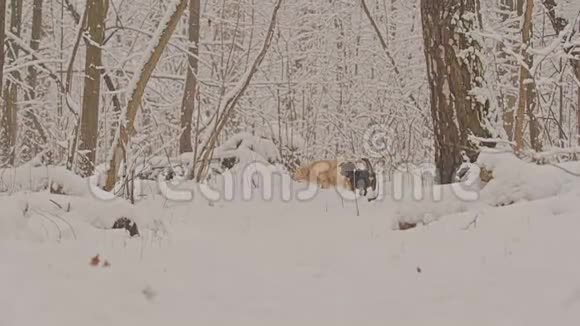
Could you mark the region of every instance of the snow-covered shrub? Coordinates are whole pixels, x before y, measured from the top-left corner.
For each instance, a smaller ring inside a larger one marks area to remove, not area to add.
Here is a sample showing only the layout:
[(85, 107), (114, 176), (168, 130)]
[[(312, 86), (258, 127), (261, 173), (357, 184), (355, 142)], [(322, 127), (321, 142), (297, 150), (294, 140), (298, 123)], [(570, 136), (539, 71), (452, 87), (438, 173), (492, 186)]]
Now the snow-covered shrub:
[(272, 140), (266, 138), (253, 135), (249, 133), (238, 133), (233, 136), (224, 143), (215, 149), (213, 157), (214, 162), (211, 166), (212, 170), (219, 173), (231, 169), (235, 166), (245, 166), (253, 162), (258, 162), (268, 164), (274, 164), (280, 162), (280, 157), (279, 152)]

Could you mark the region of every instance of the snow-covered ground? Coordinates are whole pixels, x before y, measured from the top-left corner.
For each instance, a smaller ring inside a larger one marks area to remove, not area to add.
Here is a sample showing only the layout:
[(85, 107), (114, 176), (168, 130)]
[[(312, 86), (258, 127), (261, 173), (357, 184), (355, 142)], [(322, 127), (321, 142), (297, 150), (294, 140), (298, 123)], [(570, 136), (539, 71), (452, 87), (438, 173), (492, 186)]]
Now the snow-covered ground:
[[(101, 202), (89, 197), (60, 196), (43, 193), (20, 193), (0, 196), (0, 325), (407, 325), (580, 325), (580, 187), (574, 176), (557, 168), (534, 166), (507, 160), (484, 160), (495, 169), (497, 178), (484, 188), (478, 201), (468, 202), (446, 197), (440, 202), (383, 199), (377, 203), (359, 200), (360, 216), (356, 214), (355, 202), (340, 200), (334, 192), (321, 193), (310, 201), (261, 200), (226, 202), (171, 202), (159, 197), (142, 201), (134, 207), (122, 202)], [(129, 238), (124, 231), (104, 229), (121, 215), (130, 217), (141, 223), (142, 237)], [(409, 231), (393, 230), (400, 219), (426, 222)], [(99, 266), (91, 266), (91, 258), (99, 254)], [(568, 170), (579, 169), (579, 164), (565, 165)]]

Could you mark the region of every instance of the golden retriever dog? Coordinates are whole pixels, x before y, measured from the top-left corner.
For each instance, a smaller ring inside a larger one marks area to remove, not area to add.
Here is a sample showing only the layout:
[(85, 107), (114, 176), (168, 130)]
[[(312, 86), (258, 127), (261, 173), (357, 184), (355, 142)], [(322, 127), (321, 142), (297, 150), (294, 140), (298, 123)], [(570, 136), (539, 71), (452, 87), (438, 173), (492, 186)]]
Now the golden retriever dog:
[(294, 180), (299, 182), (316, 184), (323, 189), (326, 189), (339, 186), (353, 191), (351, 184), (347, 178), (338, 172), (339, 162), (335, 160), (319, 160), (297, 169), (294, 174)]
[(305, 183), (315, 184), (324, 190), (333, 187), (340, 187), (352, 191), (358, 192), (370, 201), (377, 199), (377, 178), (370, 160), (365, 158), (355, 161), (347, 161), (325, 160), (315, 161), (306, 166), (301, 167), (296, 170), (293, 176), (294, 180)]

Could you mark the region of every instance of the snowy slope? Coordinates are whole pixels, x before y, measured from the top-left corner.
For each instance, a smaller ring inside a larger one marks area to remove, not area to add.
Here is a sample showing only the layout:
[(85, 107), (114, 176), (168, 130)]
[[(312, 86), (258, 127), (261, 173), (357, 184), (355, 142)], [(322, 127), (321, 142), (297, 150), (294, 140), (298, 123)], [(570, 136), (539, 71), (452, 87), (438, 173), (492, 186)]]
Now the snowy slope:
[[(3, 211), (19, 218), (27, 204), (31, 207), (24, 224), (18, 218), (12, 237), (0, 236), (0, 325), (366, 325), (578, 325), (580, 318), (580, 220), (580, 187), (572, 184), (564, 191), (519, 201), (505, 208), (467, 204), (458, 213), (451, 208), (428, 225), (404, 232), (393, 230), (392, 226), (405, 203), (359, 201), (360, 216), (356, 216), (355, 202), (342, 201), (332, 192), (324, 192), (307, 202), (256, 199), (248, 202), (169, 202), (159, 198), (144, 201), (131, 210), (133, 215), (146, 221), (163, 220), (164, 232), (145, 232), (144, 237), (131, 239), (122, 233), (100, 229), (89, 216), (101, 215), (100, 222), (121, 210), (113, 207), (123, 204), (91, 203), (90, 199), (30, 194), (0, 197), (0, 205), (12, 209)], [(76, 237), (66, 233), (58, 239), (52, 227), (34, 212), (50, 213), (61, 216), (72, 224)], [(111, 263), (109, 267), (92, 267), (88, 262), (97, 254)], [(65, 213), (49, 201), (72, 202), (70, 213)], [(414, 202), (418, 212), (424, 210), (422, 202)], [(16, 221), (3, 215), (0, 221)]]

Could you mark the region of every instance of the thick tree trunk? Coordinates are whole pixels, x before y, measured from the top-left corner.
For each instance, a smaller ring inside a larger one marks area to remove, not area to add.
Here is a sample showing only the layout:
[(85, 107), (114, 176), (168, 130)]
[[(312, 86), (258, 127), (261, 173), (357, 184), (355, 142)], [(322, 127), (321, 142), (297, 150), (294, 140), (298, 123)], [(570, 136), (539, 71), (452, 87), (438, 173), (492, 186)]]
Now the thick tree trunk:
[(189, 26), (188, 30), (190, 43), (188, 61), (187, 74), (185, 87), (181, 111), (181, 123), (182, 133), (180, 139), (180, 153), (193, 152), (192, 139), (192, 122), (196, 99), (197, 91), (198, 56), (199, 52), (200, 26), (200, 0), (190, 0), (189, 7)]
[(79, 160), (79, 175), (86, 177), (93, 174), (96, 160), (96, 156), (98, 132), (98, 122), (100, 103), (100, 96), (102, 61), (101, 47), (104, 40), (105, 23), (108, 7), (108, 0), (87, 0), (87, 21), (86, 32), (91, 41), (87, 43), (85, 66), (85, 72), (82, 111), (80, 117), (79, 144), (79, 151), (83, 152)]
[(431, 91), (431, 107), (435, 136), (435, 161), (439, 176), (439, 183), (449, 183), (454, 181), (455, 169), (462, 163), (461, 151), (465, 150), (473, 160), (477, 155), (477, 150), (468, 138), (472, 135), (485, 138), (492, 136), (485, 126), (489, 103), (477, 98), (472, 92), (483, 85), (483, 71), (482, 64), (477, 54), (482, 47), (468, 34), (479, 26), (476, 0), (457, 0), (443, 1), (421, 0), (421, 9), (428, 78)]
[[(0, 155), (6, 162), (9, 166), (14, 166), (15, 162), (15, 150), (17, 135), (17, 111), (18, 89), (17, 84), (7, 79), (4, 91), (4, 110), (0, 127), (2, 133), (0, 136)], [(22, 5), (22, 0), (11, 0), (11, 15), (10, 30), (15, 36), (20, 37), (21, 33)], [(19, 48), (13, 40), (7, 41), (8, 63), (13, 63), (17, 60)], [(14, 80), (20, 80), (20, 76), (17, 70), (11, 73)]]
[(148, 82), (181, 17), (187, 6), (187, 0), (180, 0), (169, 5), (168, 12), (159, 25), (155, 35), (159, 35), (159, 38), (151, 40), (152, 43), (145, 53), (147, 54), (138, 70), (141, 74), (135, 74), (130, 84), (132, 88), (130, 91), (130, 96), (125, 113), (125, 117), (121, 117), (122, 121), (119, 126), (112, 145), (112, 152), (109, 158), (109, 168), (106, 183), (104, 187), (105, 191), (112, 191), (117, 181), (117, 177), (122, 163), (126, 158), (127, 147), (131, 136), (135, 133), (134, 126), (136, 116), (139, 108)]

